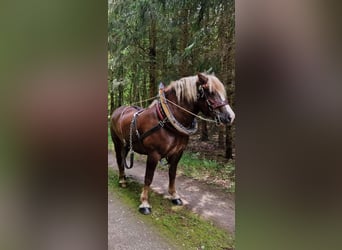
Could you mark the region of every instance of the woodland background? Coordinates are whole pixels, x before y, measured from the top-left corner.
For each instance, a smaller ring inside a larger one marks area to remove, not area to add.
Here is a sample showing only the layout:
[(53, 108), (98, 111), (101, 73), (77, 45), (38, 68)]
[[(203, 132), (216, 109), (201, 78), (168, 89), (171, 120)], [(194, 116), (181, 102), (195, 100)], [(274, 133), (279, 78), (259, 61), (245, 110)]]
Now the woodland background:
[[(225, 85), (229, 102), (234, 111), (235, 91), (235, 66), (234, 62), (235, 46), (235, 2), (231, 0), (149, 0), (111, 0), (108, 4), (108, 116), (117, 107), (134, 103), (139, 106), (145, 107), (149, 105), (151, 101), (143, 101), (157, 95), (157, 87), (160, 81), (167, 85), (171, 81), (186, 76), (194, 75), (200, 72), (214, 73)], [(235, 154), (234, 137), (235, 127), (230, 125), (217, 127), (213, 124), (201, 120), (198, 134), (192, 138), (194, 143), (190, 142), (188, 150), (201, 151), (197, 146), (201, 145), (208, 150), (208, 155), (216, 150), (223, 157), (227, 159), (233, 159)]]

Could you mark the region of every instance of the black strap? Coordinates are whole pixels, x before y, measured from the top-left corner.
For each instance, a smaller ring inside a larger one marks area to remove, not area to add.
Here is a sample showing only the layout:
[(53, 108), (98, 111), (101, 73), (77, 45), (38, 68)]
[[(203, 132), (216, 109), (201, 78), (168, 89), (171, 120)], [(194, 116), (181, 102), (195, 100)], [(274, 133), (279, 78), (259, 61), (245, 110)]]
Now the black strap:
[(138, 139), (141, 141), (143, 141), (143, 139), (155, 132), (161, 128), (164, 127), (164, 126), (167, 121), (167, 119), (162, 120), (164, 121), (159, 121), (157, 125), (148, 131), (141, 135)]

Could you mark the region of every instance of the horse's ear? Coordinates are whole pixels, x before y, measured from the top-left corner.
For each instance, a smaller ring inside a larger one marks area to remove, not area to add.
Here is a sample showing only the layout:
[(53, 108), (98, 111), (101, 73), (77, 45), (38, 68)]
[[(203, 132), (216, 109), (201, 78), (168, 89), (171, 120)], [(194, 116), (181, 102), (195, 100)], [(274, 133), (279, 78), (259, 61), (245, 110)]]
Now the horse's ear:
[(198, 78), (198, 83), (201, 85), (203, 85), (207, 83), (208, 82), (208, 78), (203, 74), (201, 73), (199, 73), (197, 74)]

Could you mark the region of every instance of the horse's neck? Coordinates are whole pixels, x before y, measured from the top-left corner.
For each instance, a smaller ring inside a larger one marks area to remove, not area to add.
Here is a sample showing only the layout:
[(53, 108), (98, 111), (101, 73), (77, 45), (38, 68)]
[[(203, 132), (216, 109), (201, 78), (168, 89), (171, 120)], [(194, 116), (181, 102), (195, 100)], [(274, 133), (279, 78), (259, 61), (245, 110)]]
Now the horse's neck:
[[(193, 115), (177, 107), (171, 103), (169, 103), (169, 107), (174, 116), (177, 120), (179, 122), (184, 126), (186, 127), (190, 127), (193, 123), (194, 117)], [(196, 114), (199, 112), (196, 108), (194, 103), (183, 102), (179, 103), (176, 96), (174, 92), (166, 92), (165, 94), (166, 98), (174, 103), (175, 103), (186, 110), (192, 113)]]

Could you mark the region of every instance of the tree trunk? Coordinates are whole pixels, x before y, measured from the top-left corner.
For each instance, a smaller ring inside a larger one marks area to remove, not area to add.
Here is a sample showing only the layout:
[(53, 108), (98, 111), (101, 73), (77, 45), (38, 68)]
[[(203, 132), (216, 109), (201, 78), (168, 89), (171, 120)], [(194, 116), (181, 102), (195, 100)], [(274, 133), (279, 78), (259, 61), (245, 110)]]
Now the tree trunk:
[(121, 84), (119, 84), (118, 89), (119, 93), (118, 94), (118, 107), (122, 106), (123, 104), (123, 85)]
[(226, 127), (226, 138), (225, 157), (228, 159), (233, 159), (233, 155), (232, 138), (232, 126), (228, 125)]
[(208, 133), (207, 122), (205, 120), (201, 120), (201, 133), (200, 140), (203, 141), (208, 141), (209, 137), (208, 139)]
[[(234, 28), (234, 23), (231, 18), (232, 16), (230, 12), (235, 10), (230, 6), (228, 2), (224, 2), (221, 14), (218, 30), (218, 34), (220, 43), (219, 45), (221, 49), (221, 72), (220, 76), (224, 83), (227, 90), (227, 96), (230, 104), (233, 109), (233, 70), (234, 66), (233, 61), (233, 46)], [(229, 124), (226, 128), (226, 137), (225, 144), (226, 158), (231, 159), (233, 152), (233, 143), (232, 128)], [(223, 130), (222, 132), (222, 138), (223, 136)]]
[(156, 30), (156, 22), (155, 18), (152, 14), (151, 16), (151, 20), (149, 32), (149, 81), (150, 79), (149, 88), (149, 97), (154, 97), (157, 93), (156, 74), (156, 38), (157, 40), (156, 35), (157, 35)]
[(131, 99), (130, 103), (135, 103), (139, 101), (139, 91), (137, 91), (138, 79), (137, 81), (138, 75), (138, 68), (137, 64), (135, 64), (132, 66), (133, 70), (132, 75), (131, 90), (130, 99)]
[(110, 115), (113, 113), (114, 109), (114, 92), (112, 88), (110, 91)]
[(179, 66), (179, 73), (181, 77), (183, 77), (187, 76), (188, 72), (188, 65), (186, 57), (184, 53), (186, 48), (188, 44), (189, 31), (188, 14), (188, 8), (185, 6), (184, 6), (181, 12), (181, 18), (180, 16), (181, 22), (181, 29), (180, 42), (180, 46), (181, 62)]
[(113, 72), (114, 71), (110, 70), (109, 86), (110, 102), (110, 107), (109, 114), (110, 112), (109, 116), (110, 115), (113, 113), (114, 109), (114, 97), (113, 82)]
[(218, 143), (219, 147), (224, 147), (224, 128), (223, 126), (219, 126), (218, 137)]
[[(143, 73), (142, 89), (142, 99), (144, 100), (148, 98), (147, 93), (147, 84), (146, 75), (147, 74)], [(144, 102), (143, 101), (141, 106), (144, 106), (142, 107), (146, 106), (146, 103)]]

